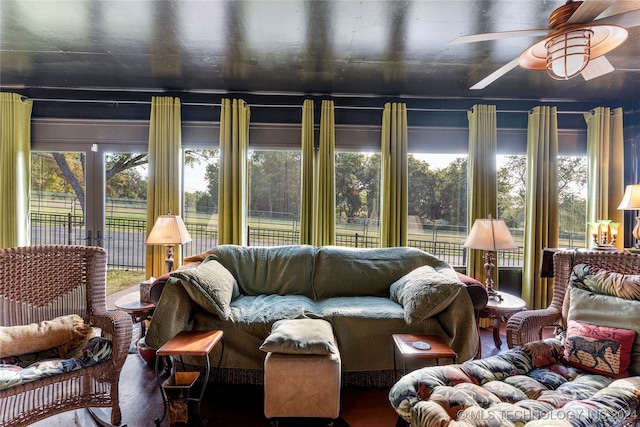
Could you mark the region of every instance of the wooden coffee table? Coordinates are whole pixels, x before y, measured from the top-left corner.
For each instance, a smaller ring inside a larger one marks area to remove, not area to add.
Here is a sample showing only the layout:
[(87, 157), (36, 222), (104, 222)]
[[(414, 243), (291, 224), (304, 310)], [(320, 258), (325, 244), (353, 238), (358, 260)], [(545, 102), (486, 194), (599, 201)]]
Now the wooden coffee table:
[[(502, 291), (497, 291), (501, 299), (490, 297), (487, 304), (480, 312), (480, 317), (485, 318), (489, 318), (493, 320), (493, 338), (495, 346), (499, 349), (502, 345), (502, 341), (499, 334), (501, 322), (505, 322), (514, 314), (526, 309), (526, 302), (520, 298)], [(478, 351), (481, 355), (481, 350)]]
[[(163, 398), (164, 410), (162, 418), (154, 420), (158, 427), (166, 415), (168, 399), (164, 388), (177, 388), (181, 385), (187, 389), (186, 394), (199, 375), (199, 372), (176, 372), (176, 363), (173, 364), (173, 373), (163, 386), (160, 382), (160, 374), (161, 358), (171, 356), (177, 357), (188, 356), (198, 356), (205, 357), (205, 374), (199, 398), (195, 399), (185, 397), (183, 401), (193, 400), (197, 401), (198, 413), (202, 425), (208, 425), (202, 418), (200, 409), (210, 374), (210, 354), (217, 344), (222, 341), (222, 347), (217, 369), (219, 369), (224, 350), (223, 331), (219, 330), (212, 331), (181, 331), (168, 341), (156, 351), (156, 358), (155, 371), (158, 384)], [(176, 415), (185, 419), (172, 421), (172, 414), (170, 410), (170, 422), (187, 422), (186, 415), (186, 405), (177, 406), (177, 411), (184, 412)]]
[[(393, 334), (392, 337), (395, 345), (394, 352), (394, 374), (397, 368), (396, 363), (396, 350), (401, 356), (403, 364), (403, 375), (406, 374), (406, 359), (436, 359), (436, 364), (439, 364), (439, 359), (444, 358), (451, 359), (454, 364), (457, 359), (457, 353), (453, 350), (439, 337), (435, 335), (396, 334)], [(430, 349), (421, 349), (414, 346), (415, 342), (425, 342), (430, 345)]]

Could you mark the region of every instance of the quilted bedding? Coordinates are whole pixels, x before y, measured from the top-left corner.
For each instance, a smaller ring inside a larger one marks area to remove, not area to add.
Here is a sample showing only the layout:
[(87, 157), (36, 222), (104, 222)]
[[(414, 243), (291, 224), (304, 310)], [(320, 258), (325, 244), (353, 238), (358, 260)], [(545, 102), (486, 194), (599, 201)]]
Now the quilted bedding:
[(563, 346), (557, 339), (532, 343), (489, 358), (471, 361), (461, 364), (419, 369), (403, 377), (390, 391), (389, 400), (399, 415), (414, 426), (458, 425), (509, 426), (524, 425), (531, 426), (603, 426), (616, 425), (635, 414), (638, 409), (638, 397), (637, 392), (640, 388), (640, 377), (629, 377), (618, 380), (564, 365), (561, 358)]

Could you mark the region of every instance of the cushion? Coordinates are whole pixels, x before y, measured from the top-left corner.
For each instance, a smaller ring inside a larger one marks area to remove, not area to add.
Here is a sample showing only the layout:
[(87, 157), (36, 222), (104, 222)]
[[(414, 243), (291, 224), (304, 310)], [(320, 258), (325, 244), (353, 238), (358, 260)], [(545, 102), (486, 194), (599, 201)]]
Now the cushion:
[(66, 353), (69, 348), (76, 346), (87, 339), (93, 333), (90, 325), (85, 324), (83, 318), (77, 315), (68, 315), (54, 318), (55, 319), (25, 325), (6, 327), (0, 327), (0, 357), (14, 356), (29, 353), (33, 353), (58, 347), (60, 355)]
[(243, 294), (252, 296), (276, 294), (281, 295), (302, 295), (313, 299), (312, 279), (314, 254), (316, 249), (312, 246), (306, 245), (296, 245), (272, 247), (249, 247), (233, 245), (221, 245), (211, 249), (212, 255), (236, 278), (239, 287)]
[(366, 296), (389, 297), (390, 285), (416, 268), (425, 265), (430, 265), (438, 271), (442, 269), (449, 270), (449, 274), (455, 276), (454, 270), (445, 262), (419, 249), (405, 247), (383, 248), (355, 248), (331, 246), (318, 247), (313, 275), (313, 287), (315, 298), (319, 300), (327, 298), (338, 297)]
[(636, 336), (633, 347), (629, 372), (633, 375), (640, 375), (640, 323), (636, 320), (640, 318), (640, 301), (630, 300), (620, 298), (607, 295), (597, 294), (570, 286), (569, 289), (570, 301), (567, 319), (576, 321), (614, 328), (629, 329), (636, 331)]
[(413, 270), (392, 284), (390, 288), (391, 299), (400, 304), (404, 307), (405, 321), (411, 325), (422, 321), (429, 317), (436, 315), (450, 305), (464, 287), (458, 280), (455, 274), (451, 276), (442, 274), (430, 266), (423, 266)]
[(564, 355), (569, 364), (582, 369), (611, 377), (626, 376), (630, 361), (630, 356), (636, 332), (632, 330), (601, 326), (575, 321), (569, 321), (566, 335)]
[(237, 283), (234, 277), (227, 269), (214, 259), (210, 259), (194, 268), (181, 269), (171, 273), (172, 277), (180, 279), (184, 287), (191, 299), (207, 311), (218, 316), (223, 320), (227, 320), (231, 319), (231, 315), (230, 302), (240, 295)]
[(578, 264), (573, 268), (570, 280), (575, 286), (595, 293), (616, 296), (622, 298), (636, 300), (640, 300), (640, 275), (623, 274), (593, 267), (583, 264)]
[(337, 354), (338, 352), (333, 333), (332, 327), (330, 323), (321, 319), (283, 319), (274, 323), (270, 334), (259, 348), (266, 352), (290, 354), (312, 354), (316, 355)]
[(19, 357), (12, 357), (0, 358), (0, 391), (31, 382), (63, 373), (73, 371), (95, 365), (111, 358), (112, 354), (112, 342), (102, 337), (93, 337), (88, 340), (72, 355), (68, 355), (64, 358), (57, 358), (49, 353), (50, 358), (43, 359), (41, 354), (23, 355)]

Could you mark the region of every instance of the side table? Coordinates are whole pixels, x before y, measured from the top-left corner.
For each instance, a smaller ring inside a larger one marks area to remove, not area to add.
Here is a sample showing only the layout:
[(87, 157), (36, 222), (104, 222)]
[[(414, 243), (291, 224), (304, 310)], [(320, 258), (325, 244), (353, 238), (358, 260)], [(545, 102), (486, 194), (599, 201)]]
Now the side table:
[(155, 309), (155, 304), (140, 301), (140, 293), (136, 291), (127, 294), (119, 298), (114, 304), (116, 308), (129, 314), (131, 316), (133, 323), (140, 323), (139, 332), (139, 338), (145, 337), (146, 331), (146, 321), (153, 313)]
[[(224, 349), (223, 331), (219, 330), (212, 331), (181, 331), (157, 350), (155, 368), (156, 377), (163, 399), (164, 411), (161, 419), (156, 418), (155, 422), (158, 427), (167, 414), (168, 398), (166, 391), (174, 389), (180, 393), (177, 405), (172, 405), (175, 412), (171, 412), (172, 408), (169, 404), (169, 422), (187, 422), (188, 401), (197, 401), (198, 415), (203, 426), (207, 424), (203, 419), (200, 410), (206, 387), (208, 383), (210, 374), (210, 353), (220, 341), (222, 346), (217, 369), (219, 369)], [(173, 363), (173, 373), (163, 385), (160, 381), (160, 368), (162, 364), (162, 358), (171, 356), (179, 357), (182, 363), (182, 356), (200, 356), (205, 358), (205, 375), (201, 389), (199, 398), (188, 398), (189, 390), (199, 376), (199, 372), (176, 372), (176, 363)], [(171, 419), (175, 417), (180, 419)]]
[[(394, 375), (396, 371), (396, 350), (401, 356), (403, 364), (403, 375), (406, 374), (406, 359), (424, 359), (435, 358), (438, 365), (439, 359), (444, 358), (452, 359), (454, 364), (457, 359), (457, 353), (446, 344), (439, 336), (433, 335), (397, 334), (393, 334), (392, 337), (395, 344), (393, 362), (394, 360)], [(421, 349), (414, 346), (415, 342), (425, 342), (429, 344), (430, 349)]]
[[(493, 319), (493, 338), (495, 346), (499, 349), (502, 345), (502, 341), (499, 333), (501, 322), (505, 322), (514, 314), (526, 309), (526, 302), (520, 298), (502, 291), (497, 292), (501, 297), (501, 299), (490, 297), (486, 306), (480, 310), (480, 317)], [(479, 353), (481, 356), (481, 349), (479, 349)]]

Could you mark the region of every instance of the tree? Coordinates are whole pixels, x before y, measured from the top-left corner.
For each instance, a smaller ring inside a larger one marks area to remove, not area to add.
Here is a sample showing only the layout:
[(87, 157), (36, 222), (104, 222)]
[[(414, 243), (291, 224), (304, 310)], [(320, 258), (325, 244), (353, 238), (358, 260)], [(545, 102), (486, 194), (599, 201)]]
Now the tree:
[(527, 161), (526, 156), (522, 155), (507, 156), (507, 161), (502, 167), (498, 169), (497, 178), (498, 217), (504, 220), (509, 227), (514, 228), (522, 228), (524, 225), (524, 220), (527, 178), (526, 174), (527, 166)]
[(381, 155), (377, 153), (365, 156), (363, 168), (357, 175), (359, 175), (363, 191), (363, 196), (365, 200), (364, 204), (366, 207), (366, 218), (379, 218), (380, 200), (380, 184), (381, 162)]
[(457, 158), (444, 168), (437, 171), (436, 176), (436, 196), (439, 206), (438, 216), (433, 219), (441, 218), (450, 224), (454, 224), (458, 226), (464, 226), (467, 222), (467, 179), (468, 159), (466, 156)]
[(409, 155), (408, 160), (408, 214), (417, 216), (423, 219), (434, 219), (439, 218), (440, 212), (436, 197), (436, 176), (434, 172), (429, 169), (429, 163), (416, 159), (413, 155)]
[(364, 169), (365, 157), (363, 153), (340, 152), (336, 154), (335, 169), (336, 205), (336, 216), (347, 218), (347, 222), (351, 222), (353, 218), (359, 217), (364, 206), (365, 210), (367, 205), (363, 199), (364, 193), (364, 187), (360, 175)]
[(249, 209), (253, 211), (269, 212), (271, 216), (275, 215), (298, 218), (300, 209), (301, 151), (255, 150), (250, 153), (249, 164), (250, 186), (250, 194)]
[(213, 162), (207, 164), (205, 171), (205, 179), (207, 183), (207, 194), (202, 196), (198, 201), (201, 210), (205, 206), (211, 206), (211, 212), (218, 212), (219, 177), (219, 162)]
[[(148, 155), (139, 153), (116, 153), (107, 155), (105, 161), (105, 177), (107, 184), (107, 194), (125, 194), (131, 191), (122, 187), (129, 185), (141, 185), (143, 179), (138, 173), (134, 173), (135, 168), (148, 163)], [(53, 152), (52, 156), (62, 174), (80, 202), (83, 212), (85, 208), (85, 193), (84, 189), (85, 177), (85, 154), (80, 152), (80, 167), (73, 167), (72, 162), (77, 153), (59, 152)], [(185, 165), (189, 165), (210, 159), (216, 155), (217, 150), (185, 150)], [(139, 188), (132, 193), (138, 198), (146, 198), (146, 191)], [(111, 180), (116, 176), (127, 171), (128, 177), (115, 182)]]
[[(574, 156), (558, 156), (558, 204), (560, 233), (580, 234), (584, 233), (586, 220), (586, 200), (584, 194), (587, 184), (586, 158)], [(498, 209), (500, 218), (504, 219), (510, 227), (523, 227), (524, 219), (526, 184), (526, 156), (509, 156), (506, 163), (498, 171)]]

